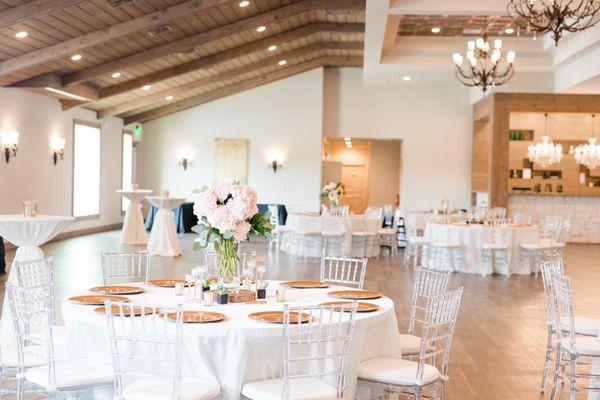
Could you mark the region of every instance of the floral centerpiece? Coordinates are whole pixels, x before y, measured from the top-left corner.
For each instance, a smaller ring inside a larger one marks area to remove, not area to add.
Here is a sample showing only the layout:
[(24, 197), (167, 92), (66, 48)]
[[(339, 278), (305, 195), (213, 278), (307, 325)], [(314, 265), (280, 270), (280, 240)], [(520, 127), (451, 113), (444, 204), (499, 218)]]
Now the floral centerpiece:
[(194, 250), (207, 247), (212, 243), (216, 251), (220, 253), (218, 269), (220, 277), (226, 284), (235, 280), (240, 267), (240, 261), (237, 253), (236, 244), (249, 239), (250, 235), (256, 235), (269, 239), (272, 226), (269, 221), (270, 216), (269, 212), (262, 213), (258, 212), (256, 192), (250, 186), (235, 184), (218, 184), (209, 189), (205, 187), (197, 192), (200, 196), (194, 205), (194, 214), (198, 217), (199, 223), (191, 229), (199, 235), (199, 240), (194, 243)]
[(328, 182), (323, 188), (321, 194), (321, 198), (328, 198), (332, 207), (338, 207), (342, 198), (344, 194), (344, 188), (343, 184), (339, 182), (336, 183), (332, 182)]

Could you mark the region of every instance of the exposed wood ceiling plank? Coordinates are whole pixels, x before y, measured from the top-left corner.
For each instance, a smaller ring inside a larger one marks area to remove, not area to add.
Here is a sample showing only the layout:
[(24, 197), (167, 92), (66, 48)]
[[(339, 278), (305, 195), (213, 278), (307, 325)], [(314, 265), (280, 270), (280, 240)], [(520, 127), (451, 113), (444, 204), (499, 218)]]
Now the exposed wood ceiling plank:
[(253, 29), (261, 25), (266, 25), (315, 9), (335, 10), (342, 9), (364, 9), (364, 2), (356, 0), (305, 0), (226, 25), (172, 42), (120, 58), (115, 60), (66, 75), (62, 81), (65, 86), (86, 81), (104, 75), (157, 59), (168, 55), (186, 51), (210, 42)]
[(198, 59), (169, 68), (165, 69), (128, 81), (115, 85), (100, 89), (99, 95), (100, 99), (124, 93), (141, 87), (149, 84), (168, 79), (203, 68), (213, 66), (213, 65), (264, 50), (271, 44), (279, 45), (281, 43), (293, 41), (317, 32), (364, 32), (364, 24), (358, 23), (315, 23), (298, 28), (251, 43), (242, 45)]
[(289, 61), (296, 58), (308, 56), (323, 50), (361, 50), (364, 46), (364, 42), (328, 42), (324, 43), (315, 43), (289, 52), (273, 55), (271, 57), (246, 65), (241, 66), (230, 70), (172, 88), (155, 93), (124, 103), (98, 111), (98, 117), (101, 118), (123, 113), (162, 101), (166, 96), (171, 95), (177, 97), (181, 94), (191, 91), (216, 82), (231, 79), (243, 74), (259, 71), (260, 69), (276, 65), (277, 60), (284, 58)]
[(58, 74), (52, 73), (48, 73), (40, 75), (9, 85), (8, 87), (31, 88), (42, 88), (46, 89), (49, 88), (53, 89), (55, 94), (61, 94), (67, 97), (70, 95), (84, 98), (90, 101), (98, 100), (98, 89), (86, 84), (82, 84), (76, 85), (66, 88), (62, 86), (62, 79)]
[(162, 25), (168, 22), (221, 4), (230, 2), (232, 0), (192, 0), (187, 2), (105, 28), (44, 48), (12, 58), (0, 63), (0, 76), (5, 75), (63, 57), (69, 56), (80, 50), (139, 31)]
[(187, 98), (169, 105), (157, 108), (124, 118), (125, 125), (136, 122), (146, 122), (155, 119), (212, 101), (266, 84), (292, 76), (318, 67), (332, 65), (342, 65), (355, 66), (362, 65), (362, 57), (322, 57), (317, 59), (302, 63), (284, 67), (280, 70), (253, 78), (209, 92)]
[(4, 10), (0, 12), (0, 29), (1, 29), (24, 22), (31, 19), (48, 14), (61, 9), (70, 7), (88, 0), (35, 0), (24, 4)]

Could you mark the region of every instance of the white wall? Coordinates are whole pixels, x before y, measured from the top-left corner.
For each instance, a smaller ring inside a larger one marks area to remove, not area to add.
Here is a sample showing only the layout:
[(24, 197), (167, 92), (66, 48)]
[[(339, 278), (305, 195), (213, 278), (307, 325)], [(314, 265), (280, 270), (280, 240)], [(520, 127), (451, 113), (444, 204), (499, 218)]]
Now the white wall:
[[(8, 214), (21, 213), (21, 200), (32, 199), (39, 201), (39, 214), (72, 215), (72, 166), (73, 120), (78, 119), (98, 123), (93, 112), (81, 109), (74, 109), (63, 112), (58, 100), (42, 95), (19, 89), (0, 88), (0, 132), (7, 130), (17, 130), (20, 134), (17, 157), (6, 163), (3, 157), (0, 161), (0, 214)], [(120, 210), (120, 198), (114, 193), (121, 185), (121, 146), (122, 120), (117, 118), (109, 118), (102, 121), (101, 196), (101, 210), (99, 218), (78, 221), (71, 225), (67, 230), (76, 230), (103, 226), (123, 222)], [(64, 137), (66, 141), (65, 157), (55, 166), (51, 163), (50, 138), (55, 135)]]
[[(142, 179), (144, 186), (157, 191), (170, 190), (172, 195), (193, 198), (193, 190), (212, 183), (213, 143), (214, 138), (249, 138), (248, 183), (256, 189), (261, 203), (284, 203), (290, 207), (317, 211), (319, 206), (321, 160), (323, 71), (319, 68), (290, 78), (263, 86), (155, 120), (144, 125)], [(179, 146), (190, 146), (196, 153), (193, 166), (186, 171), (178, 165), (175, 156)], [(266, 154), (273, 151), (285, 154), (284, 167), (275, 174), (267, 167)]]
[(429, 86), (413, 81), (401, 86), (363, 86), (361, 69), (355, 68), (325, 69), (324, 112), (324, 135), (330, 137), (343, 137), (402, 140), (401, 205), (413, 205), (425, 208), (439, 207), (442, 196), (446, 195), (456, 206), (465, 207), (470, 203), (470, 166), (472, 119), (472, 109), (469, 103), (469, 91), (451, 83), (447, 86)]

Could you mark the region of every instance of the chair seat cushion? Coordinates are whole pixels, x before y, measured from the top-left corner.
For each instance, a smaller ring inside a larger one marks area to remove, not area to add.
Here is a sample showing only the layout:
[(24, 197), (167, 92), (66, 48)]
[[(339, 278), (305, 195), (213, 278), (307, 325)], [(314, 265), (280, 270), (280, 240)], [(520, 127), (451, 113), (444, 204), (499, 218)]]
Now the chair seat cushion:
[(482, 248), (488, 250), (507, 250), (509, 246), (507, 244), (497, 243), (484, 243), (483, 245), (482, 243)]
[(439, 373), (438, 369), (433, 366), (425, 364), (421, 383), (417, 381), (417, 369), (418, 363), (406, 360), (393, 358), (375, 358), (361, 362), (359, 366), (358, 373), (359, 379), (397, 385), (413, 385), (418, 384), (425, 385), (433, 382), (441, 378), (441, 374)]
[[(337, 389), (316, 378), (302, 378), (300, 379), (291, 379), (288, 400), (337, 400)], [(251, 382), (244, 384), (242, 391), (242, 395), (253, 400), (281, 400), (283, 387), (283, 379), (271, 379)]]
[(577, 334), (591, 336), (600, 336), (600, 320), (596, 319), (581, 317), (574, 317), (575, 329), (575, 333)]
[[(74, 388), (86, 386), (94, 386), (107, 385), (113, 383), (113, 371), (110, 365), (87, 359), (74, 359), (74, 360), (55, 362), (56, 388), (61, 389)], [(51, 389), (48, 374), (48, 367), (45, 365), (27, 370), (26, 375), (27, 381), (47, 389)]]
[(344, 237), (345, 233), (344, 231), (323, 231), (322, 234), (324, 236)]
[(418, 336), (406, 334), (399, 334), (399, 341), (401, 349), (401, 353), (403, 356), (408, 355), (415, 355), (420, 353), (421, 342), (421, 338)]
[[(600, 338), (596, 337), (586, 336), (580, 336), (576, 338), (576, 349), (578, 354), (586, 356), (600, 356)], [(571, 343), (570, 338), (565, 338), (561, 340), (561, 347), (569, 352), (573, 353), (573, 349), (571, 347)]]
[[(124, 388), (123, 393), (123, 400), (146, 400), (150, 399), (157, 400), (171, 400), (172, 396), (171, 392), (172, 386), (172, 380), (157, 378), (145, 378), (138, 380)], [(181, 400), (210, 400), (215, 398), (220, 392), (220, 386), (215, 382), (201, 379), (183, 378), (181, 381)]]
[[(37, 345), (26, 346), (24, 365), (27, 368), (43, 365), (47, 362), (48, 358), (47, 351), (47, 346)], [(2, 362), (2, 366), (9, 368), (17, 368), (19, 363), (17, 348), (13, 345), (3, 344), (0, 347), (1, 348)], [(54, 347), (55, 360), (64, 360), (65, 349), (63, 345), (55, 344)]]
[(373, 236), (376, 234), (373, 232), (360, 231), (359, 231), (352, 232), (352, 235), (355, 236)]
[(540, 239), (538, 243), (528, 244), (521, 244), (520, 247), (526, 250), (533, 250), (531, 251), (540, 250), (546, 250), (554, 248), (562, 247), (562, 245), (549, 239), (542, 239), (544, 238)]
[(378, 233), (381, 235), (394, 235), (397, 233), (395, 229), (393, 228), (383, 228), (378, 231)]
[(435, 242), (430, 244), (434, 247), (453, 248), (459, 248), (463, 246), (461, 243), (453, 242)]

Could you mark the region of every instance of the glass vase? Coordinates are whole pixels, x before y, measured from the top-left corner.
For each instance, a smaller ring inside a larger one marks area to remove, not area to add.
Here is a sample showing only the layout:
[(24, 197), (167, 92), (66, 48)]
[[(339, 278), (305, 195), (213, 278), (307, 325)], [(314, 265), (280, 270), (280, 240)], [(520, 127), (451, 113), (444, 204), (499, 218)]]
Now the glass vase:
[(239, 290), (239, 281), (240, 261), (235, 242), (232, 240), (224, 240), (219, 242), (218, 250), (220, 254), (218, 268), (219, 278), (225, 288), (230, 292)]

